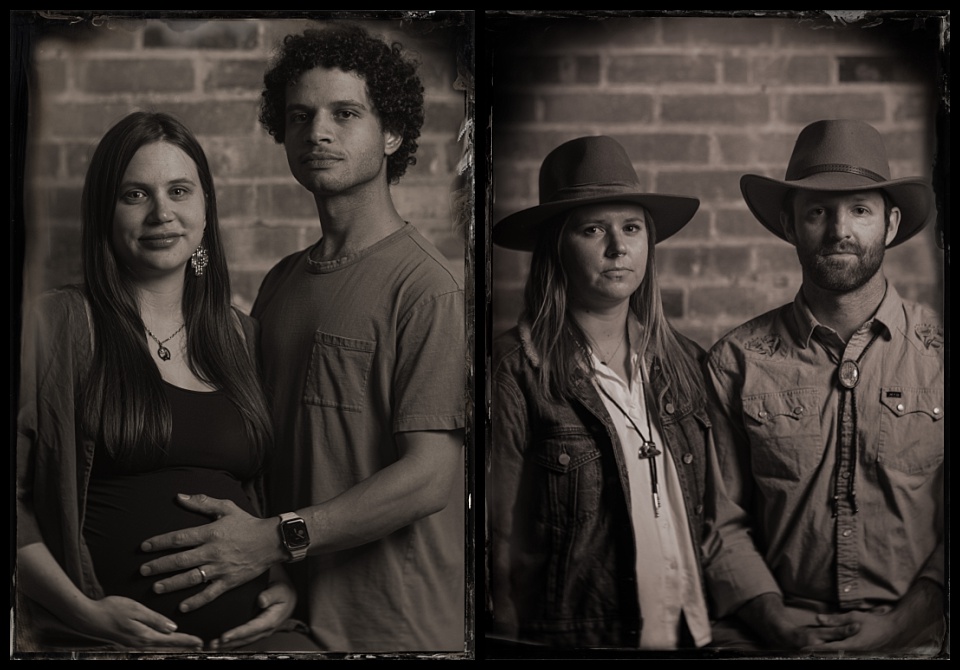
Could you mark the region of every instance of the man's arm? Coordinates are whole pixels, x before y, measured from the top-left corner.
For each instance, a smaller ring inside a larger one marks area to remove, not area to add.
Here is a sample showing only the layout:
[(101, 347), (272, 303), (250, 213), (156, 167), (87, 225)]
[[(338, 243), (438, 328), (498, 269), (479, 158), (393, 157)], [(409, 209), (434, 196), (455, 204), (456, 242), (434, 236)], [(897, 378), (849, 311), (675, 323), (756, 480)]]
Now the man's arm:
[(737, 400), (741, 391), (738, 374), (730, 366), (718, 364), (719, 355), (712, 351), (704, 365), (705, 386), (714, 439), (707, 446), (707, 482), (705, 496), (705, 523), (703, 545), (704, 569), (707, 583), (715, 604), (717, 619), (729, 616), (747, 602), (764, 594), (771, 594), (780, 599), (781, 591), (754, 540), (753, 489), (749, 439), (739, 417), (740, 412)]
[[(371, 542), (443, 509), (447, 503), (452, 487), (463, 475), (463, 430), (397, 433), (396, 438), (400, 456), (397, 461), (328, 501), (296, 511), (306, 520), (311, 540), (309, 555), (337, 551)], [(158, 581), (153, 588), (159, 592), (175, 591), (199, 584), (199, 572), (188, 568), (202, 567), (209, 581), (207, 588), (180, 604), (183, 611), (195, 609), (211, 601), (226, 591), (257, 577), (272, 566), (289, 558), (280, 541), (277, 518), (259, 519), (243, 512), (232, 503), (200, 495), (181, 497), (181, 502), (186, 508), (218, 518), (209, 524), (149, 538), (141, 545), (144, 551), (179, 549), (186, 550), (147, 562), (140, 568), (143, 575), (159, 575), (171, 572), (188, 571)]]
[(854, 632), (848, 638), (823, 644), (817, 648), (826, 650), (887, 651), (909, 652), (922, 647), (940, 647), (944, 641), (946, 607), (942, 585), (928, 578), (919, 578), (891, 610), (887, 611), (855, 611), (834, 615), (819, 615), (818, 622), (825, 626), (847, 626)]

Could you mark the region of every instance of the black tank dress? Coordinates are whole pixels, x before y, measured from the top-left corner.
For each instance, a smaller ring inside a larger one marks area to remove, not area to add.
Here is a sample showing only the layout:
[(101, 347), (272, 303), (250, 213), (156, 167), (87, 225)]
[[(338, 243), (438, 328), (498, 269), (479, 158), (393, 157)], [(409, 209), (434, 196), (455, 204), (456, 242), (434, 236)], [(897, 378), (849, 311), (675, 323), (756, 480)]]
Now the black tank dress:
[(107, 595), (121, 595), (138, 601), (175, 621), (180, 632), (196, 635), (207, 641), (215, 639), (228, 630), (248, 621), (260, 612), (255, 600), (268, 583), (267, 574), (223, 594), (207, 605), (186, 614), (177, 611), (178, 604), (204, 587), (198, 586), (166, 594), (152, 592), (154, 582), (171, 575), (144, 577), (139, 572), (141, 564), (165, 554), (161, 552), (143, 553), (139, 547), (144, 540), (158, 534), (208, 523), (210, 518), (187, 510), (176, 502), (177, 493), (200, 494), (231, 500), (244, 510), (255, 513), (241, 483), (254, 475), (258, 464), (254, 448), (245, 433), (239, 411), (222, 391), (199, 392), (183, 389), (163, 382), (172, 412), (172, 437), (169, 450), (159, 467), (119, 466), (102, 448), (97, 450), (89, 486), (83, 533), (91, 554), (97, 576)]

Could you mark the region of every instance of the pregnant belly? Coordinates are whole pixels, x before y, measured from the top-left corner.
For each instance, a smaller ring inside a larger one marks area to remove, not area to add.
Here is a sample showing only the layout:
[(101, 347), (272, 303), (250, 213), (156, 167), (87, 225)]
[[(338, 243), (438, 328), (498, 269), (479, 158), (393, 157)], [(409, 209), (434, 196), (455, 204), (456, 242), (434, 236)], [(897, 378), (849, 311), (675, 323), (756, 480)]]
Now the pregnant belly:
[(138, 601), (176, 622), (180, 632), (196, 635), (205, 640), (215, 639), (228, 630), (248, 621), (260, 613), (255, 600), (267, 583), (267, 574), (223, 594), (212, 602), (192, 612), (182, 613), (176, 608), (185, 599), (203, 589), (202, 585), (166, 594), (156, 594), (151, 589), (155, 582), (170, 575), (143, 577), (139, 571), (141, 564), (173, 551), (144, 553), (139, 547), (143, 541), (155, 535), (208, 523), (211, 518), (187, 510), (176, 502), (177, 493), (200, 494), (230, 500), (252, 514), (253, 509), (238, 480), (227, 472), (202, 468), (168, 468), (148, 473), (94, 480), (90, 483), (84, 532), (98, 578), (106, 594), (124, 596)]

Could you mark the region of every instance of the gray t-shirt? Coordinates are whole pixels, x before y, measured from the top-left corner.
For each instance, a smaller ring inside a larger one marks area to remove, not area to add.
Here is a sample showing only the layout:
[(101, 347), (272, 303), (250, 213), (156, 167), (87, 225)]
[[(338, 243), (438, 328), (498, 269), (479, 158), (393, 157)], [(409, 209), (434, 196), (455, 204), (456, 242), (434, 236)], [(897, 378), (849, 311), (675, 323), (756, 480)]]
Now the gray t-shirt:
[[(269, 473), (267, 496), (271, 514), (325, 502), (396, 461), (399, 455), (394, 435), (399, 432), (459, 429), (465, 427), (466, 379), (463, 279), (434, 247), (410, 224), (357, 254), (330, 261), (311, 260), (312, 247), (284, 258), (266, 276), (251, 313), (261, 324), (261, 355), (265, 384), (275, 424), (276, 446)], [(464, 641), (464, 487), (453, 485), (448, 507), (374, 542), (348, 550), (307, 558), (310, 626), (322, 648), (334, 651), (462, 650)]]

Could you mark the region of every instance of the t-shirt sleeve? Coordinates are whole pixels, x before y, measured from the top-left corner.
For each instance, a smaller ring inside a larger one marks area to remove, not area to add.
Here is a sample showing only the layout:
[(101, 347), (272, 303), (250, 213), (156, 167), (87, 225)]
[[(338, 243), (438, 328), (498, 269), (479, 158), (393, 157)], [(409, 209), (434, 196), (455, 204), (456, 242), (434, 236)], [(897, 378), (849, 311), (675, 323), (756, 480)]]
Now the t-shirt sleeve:
[(394, 401), (393, 432), (434, 430), (453, 430), (465, 427), (466, 380), (467, 360), (465, 354), (464, 292), (460, 290), (453, 290), (424, 301), (413, 308), (408, 318), (398, 325), (396, 364), (393, 383)]

